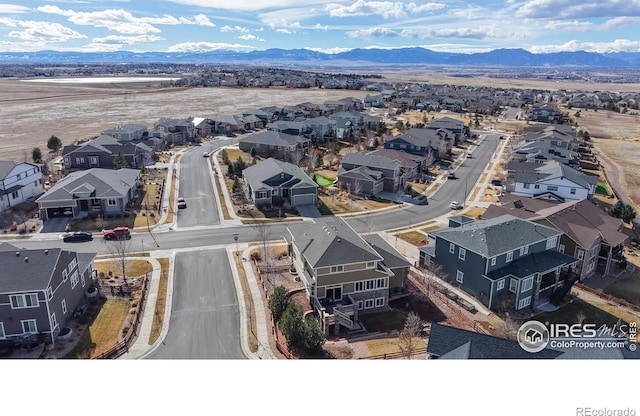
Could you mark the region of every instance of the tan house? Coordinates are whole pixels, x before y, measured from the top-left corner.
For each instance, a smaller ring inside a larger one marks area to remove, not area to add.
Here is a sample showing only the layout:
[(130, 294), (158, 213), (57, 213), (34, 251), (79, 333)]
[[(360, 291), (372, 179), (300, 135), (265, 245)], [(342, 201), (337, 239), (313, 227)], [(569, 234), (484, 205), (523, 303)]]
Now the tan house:
[(314, 223), (295, 224), (288, 227), (288, 232), (286, 237), (293, 265), (305, 286), (307, 296), (315, 312), (319, 317), (324, 331), (328, 334), (331, 326), (337, 334), (341, 325), (349, 330), (359, 330), (358, 314), (383, 310), (387, 309), (390, 298), (403, 288), (410, 264), (390, 245), (377, 235), (362, 237), (340, 217), (317, 218)]

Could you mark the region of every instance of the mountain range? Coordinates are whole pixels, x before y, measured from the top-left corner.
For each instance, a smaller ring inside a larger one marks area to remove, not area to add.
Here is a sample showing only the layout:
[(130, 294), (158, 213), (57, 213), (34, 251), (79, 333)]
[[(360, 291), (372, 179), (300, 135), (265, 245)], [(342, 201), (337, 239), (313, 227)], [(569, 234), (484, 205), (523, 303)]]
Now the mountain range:
[(331, 54), (302, 49), (269, 49), (260, 51), (240, 52), (232, 51), (186, 52), (69, 52), (49, 51), (27, 52), (0, 52), (0, 64), (94, 64), (125, 63), (150, 64), (154, 63), (199, 64), (288, 64), (301, 66), (348, 65), (356, 66), (370, 64), (436, 65), (526, 67), (598, 67), (635, 68), (640, 67), (640, 52), (593, 53), (584, 51), (545, 53), (534, 54), (523, 49), (497, 49), (489, 52), (466, 54), (460, 53), (437, 52), (425, 48), (414, 47), (393, 49), (355, 49), (341, 53)]

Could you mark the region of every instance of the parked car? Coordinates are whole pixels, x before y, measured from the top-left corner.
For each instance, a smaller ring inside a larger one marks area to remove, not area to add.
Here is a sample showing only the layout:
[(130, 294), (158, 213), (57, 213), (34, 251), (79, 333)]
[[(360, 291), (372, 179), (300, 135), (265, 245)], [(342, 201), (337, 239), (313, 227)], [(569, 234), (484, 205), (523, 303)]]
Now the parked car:
[(80, 231), (78, 232), (74, 232), (68, 233), (64, 235), (63, 240), (65, 242), (81, 242), (92, 241), (93, 239), (93, 235), (89, 232)]
[(502, 181), (499, 179), (493, 179), (491, 182), (492, 185), (497, 186), (502, 186)]
[(203, 157), (208, 158), (209, 156), (209, 152), (204, 152), (203, 155)]
[(185, 199), (183, 197), (179, 197), (177, 201), (178, 205), (178, 209), (185, 209), (187, 207)]
[(460, 202), (456, 201), (452, 201), (450, 204), (450, 208), (456, 210), (457, 210), (462, 208), (462, 204)]
[(448, 179), (457, 179), (457, 178), (454, 171), (449, 171), (448, 175)]
[(467, 154), (467, 158), (473, 158), (473, 154), (471, 152)]
[(131, 239), (130, 231), (128, 227), (117, 227), (112, 230), (104, 230), (103, 235), (106, 241), (107, 240)]

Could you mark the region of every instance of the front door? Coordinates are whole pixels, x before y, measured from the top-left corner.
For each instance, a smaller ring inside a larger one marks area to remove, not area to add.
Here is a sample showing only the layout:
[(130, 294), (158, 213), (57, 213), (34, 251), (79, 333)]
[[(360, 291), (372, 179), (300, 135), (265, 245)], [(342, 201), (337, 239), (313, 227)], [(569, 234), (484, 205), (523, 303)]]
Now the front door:
[(341, 286), (337, 286), (335, 287), (331, 287), (326, 289), (326, 297), (329, 298), (333, 299), (335, 301), (340, 301), (342, 297), (342, 288)]

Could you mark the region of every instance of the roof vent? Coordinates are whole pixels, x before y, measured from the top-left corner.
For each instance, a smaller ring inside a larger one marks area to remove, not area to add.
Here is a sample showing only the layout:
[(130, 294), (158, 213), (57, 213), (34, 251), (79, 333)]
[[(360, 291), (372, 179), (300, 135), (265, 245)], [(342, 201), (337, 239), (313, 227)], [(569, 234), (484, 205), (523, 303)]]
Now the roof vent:
[(18, 250), (15, 254), (16, 254), (16, 257), (19, 257), (20, 253)]
[(43, 254), (48, 255), (49, 251), (48, 249), (43, 252), (45, 253)]
[(24, 259), (25, 263), (28, 262), (29, 257), (25, 257)]

